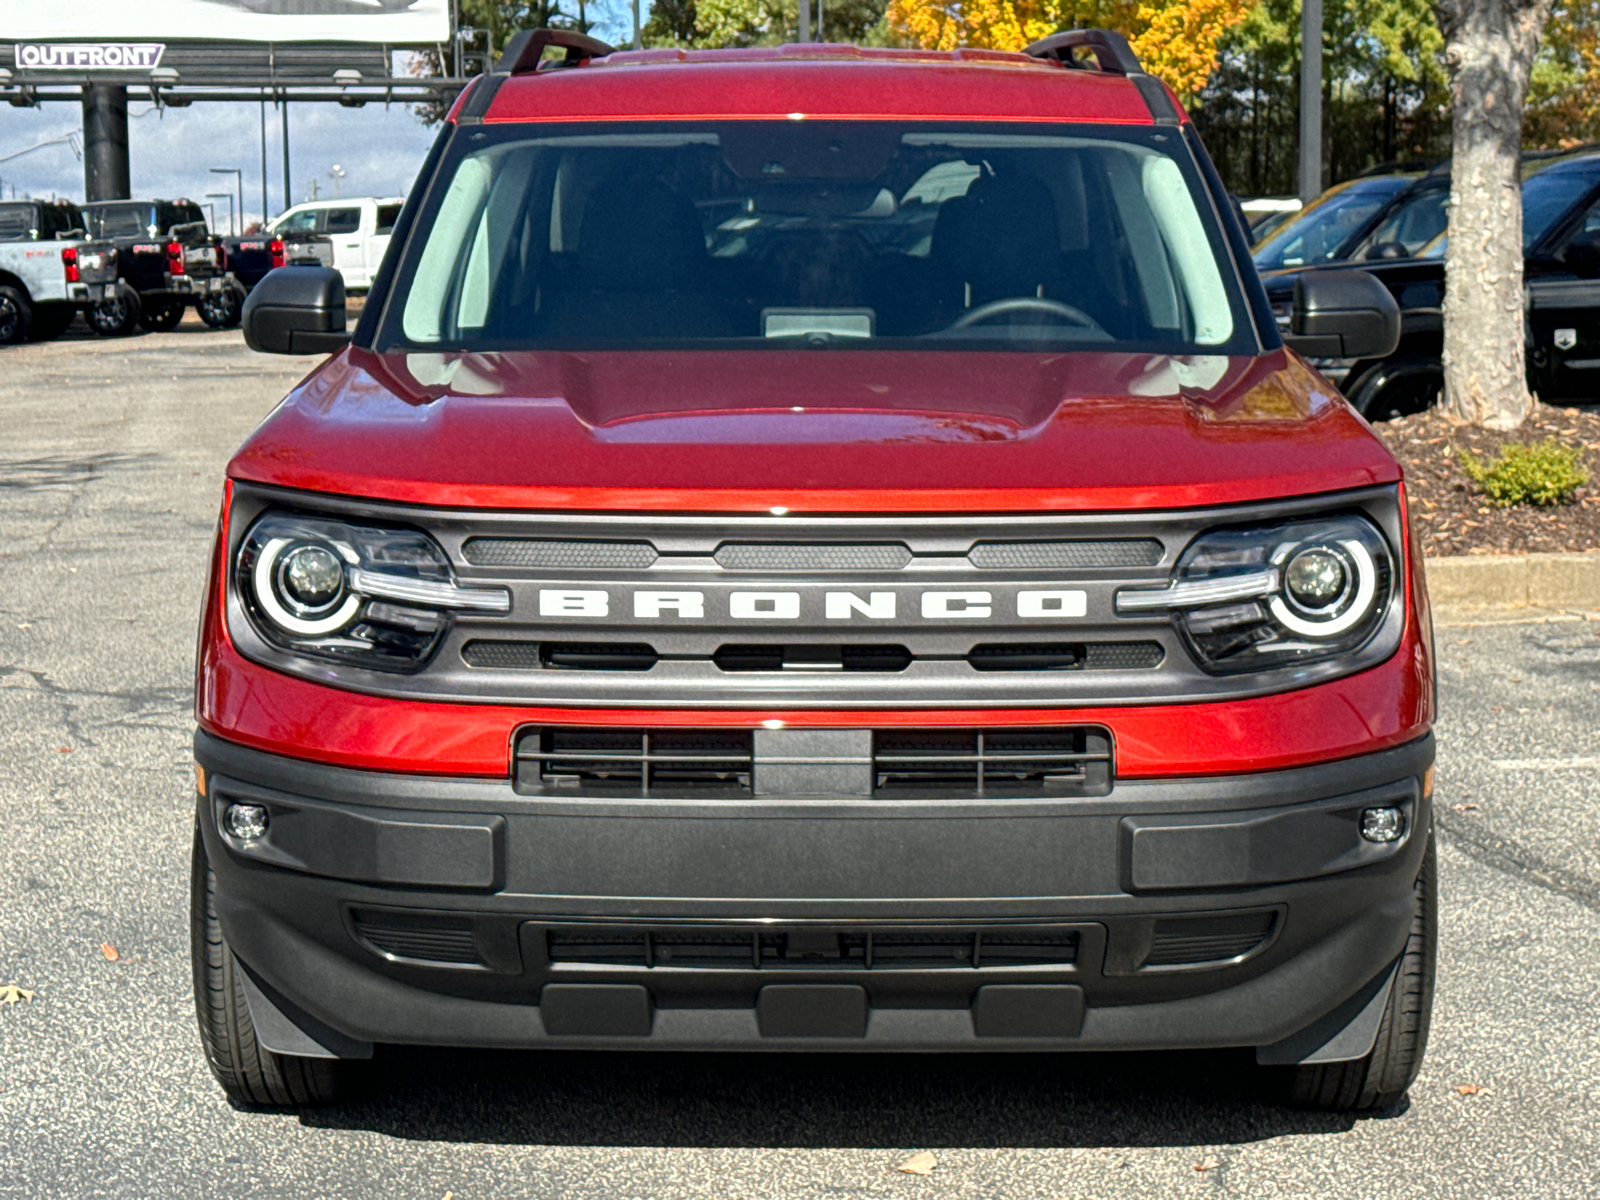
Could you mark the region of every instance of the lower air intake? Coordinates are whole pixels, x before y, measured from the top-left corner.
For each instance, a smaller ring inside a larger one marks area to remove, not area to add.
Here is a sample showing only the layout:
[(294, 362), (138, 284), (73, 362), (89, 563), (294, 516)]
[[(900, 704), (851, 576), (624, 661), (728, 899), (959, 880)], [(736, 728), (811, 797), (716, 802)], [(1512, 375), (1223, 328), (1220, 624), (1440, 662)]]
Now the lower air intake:
[(379, 952), (391, 958), (426, 963), (481, 966), (472, 918), (427, 914), (407, 914), (369, 910), (357, 910), (352, 914), (357, 934)]
[(1178, 966), (1228, 962), (1248, 955), (1261, 945), (1273, 930), (1276, 913), (1268, 912), (1161, 918), (1156, 921), (1150, 950), (1143, 963), (1144, 967)]

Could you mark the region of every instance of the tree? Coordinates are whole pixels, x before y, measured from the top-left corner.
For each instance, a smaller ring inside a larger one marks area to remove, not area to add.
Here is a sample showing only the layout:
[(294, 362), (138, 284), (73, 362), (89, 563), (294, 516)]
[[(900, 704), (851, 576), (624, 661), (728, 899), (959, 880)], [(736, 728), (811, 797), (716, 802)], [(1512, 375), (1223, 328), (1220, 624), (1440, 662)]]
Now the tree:
[(1453, 95), (1451, 235), (1447, 251), (1444, 335), (1445, 400), (1452, 414), (1465, 421), (1495, 429), (1515, 429), (1530, 412), (1532, 403), (1526, 384), (1520, 167), (1524, 104), (1541, 31), (1551, 8), (1551, 0), (1435, 0)]
[(960, 0), (956, 4), (935, 0), (890, 0), (887, 16), (890, 29), (912, 45), (944, 50), (965, 46), (1015, 50), (1061, 29), (1076, 27), (1110, 27), (1126, 34), (1147, 70), (1163, 78), (1186, 103), (1200, 93), (1215, 66), (1219, 39), (1245, 16), (1254, 0)]

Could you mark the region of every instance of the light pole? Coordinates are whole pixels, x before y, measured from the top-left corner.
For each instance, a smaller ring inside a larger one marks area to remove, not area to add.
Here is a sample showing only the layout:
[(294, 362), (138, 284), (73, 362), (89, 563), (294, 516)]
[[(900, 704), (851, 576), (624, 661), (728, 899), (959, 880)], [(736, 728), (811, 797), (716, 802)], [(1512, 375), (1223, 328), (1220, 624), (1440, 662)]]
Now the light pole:
[(1299, 188), (1301, 201), (1308, 203), (1322, 192), (1322, 65), (1323, 0), (1302, 0), (1302, 53), (1300, 99), (1300, 155)]
[(347, 174), (347, 170), (338, 164), (334, 164), (328, 172), (329, 177), (334, 180), (336, 198), (342, 198), (342, 180)]
[[(242, 219), (243, 211), (242, 188), (242, 170), (238, 168), (210, 168), (210, 173), (235, 174), (238, 199), (238, 211)], [(230, 231), (233, 225), (230, 217)]]
[(236, 236), (234, 216), (234, 193), (206, 193), (207, 200), (224, 199), (228, 200), (229, 214), (229, 237)]

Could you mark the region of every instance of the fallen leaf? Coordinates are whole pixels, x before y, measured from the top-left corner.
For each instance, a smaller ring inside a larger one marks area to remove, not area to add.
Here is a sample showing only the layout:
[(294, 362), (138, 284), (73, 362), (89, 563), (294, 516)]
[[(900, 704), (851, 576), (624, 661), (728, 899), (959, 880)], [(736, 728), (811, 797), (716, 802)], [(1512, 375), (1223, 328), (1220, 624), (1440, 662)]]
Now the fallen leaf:
[(69, 746), (70, 747), (58, 747), (56, 752), (64, 754), (73, 752), (73, 748)]
[(34, 998), (35, 992), (23, 989), (14, 984), (0, 985), (0, 1005), (6, 1005), (18, 1003), (22, 1001), (30, 1001)]
[(900, 1172), (923, 1176), (930, 1175), (938, 1164), (938, 1160), (932, 1152), (922, 1151), (901, 1163), (895, 1169)]
[(1455, 811), (1460, 812), (1478, 811), (1479, 805), (1468, 803), (1458, 803), (1451, 806)]
[(1216, 1168), (1219, 1164), (1218, 1159), (1214, 1156), (1208, 1156), (1200, 1162), (1195, 1164), (1193, 1168), (1196, 1172), (1204, 1172)]
[(119, 961), (120, 955), (116, 947), (110, 943), (101, 943), (99, 948), (104, 958), (109, 962)]
[(1457, 1085), (1455, 1089), (1458, 1094), (1465, 1096), (1470, 1096), (1474, 1095), (1485, 1094), (1488, 1090), (1479, 1085), (1469, 1084)]

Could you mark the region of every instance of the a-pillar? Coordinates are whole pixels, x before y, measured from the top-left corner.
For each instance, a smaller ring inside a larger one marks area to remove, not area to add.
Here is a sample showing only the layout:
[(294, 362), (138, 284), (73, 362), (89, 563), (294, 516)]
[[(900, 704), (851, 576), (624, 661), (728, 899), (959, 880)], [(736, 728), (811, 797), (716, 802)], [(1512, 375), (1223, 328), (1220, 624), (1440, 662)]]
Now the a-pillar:
[(88, 202), (131, 199), (127, 98), (125, 85), (119, 84), (90, 84), (83, 87), (83, 128), (85, 179), (85, 195)]

